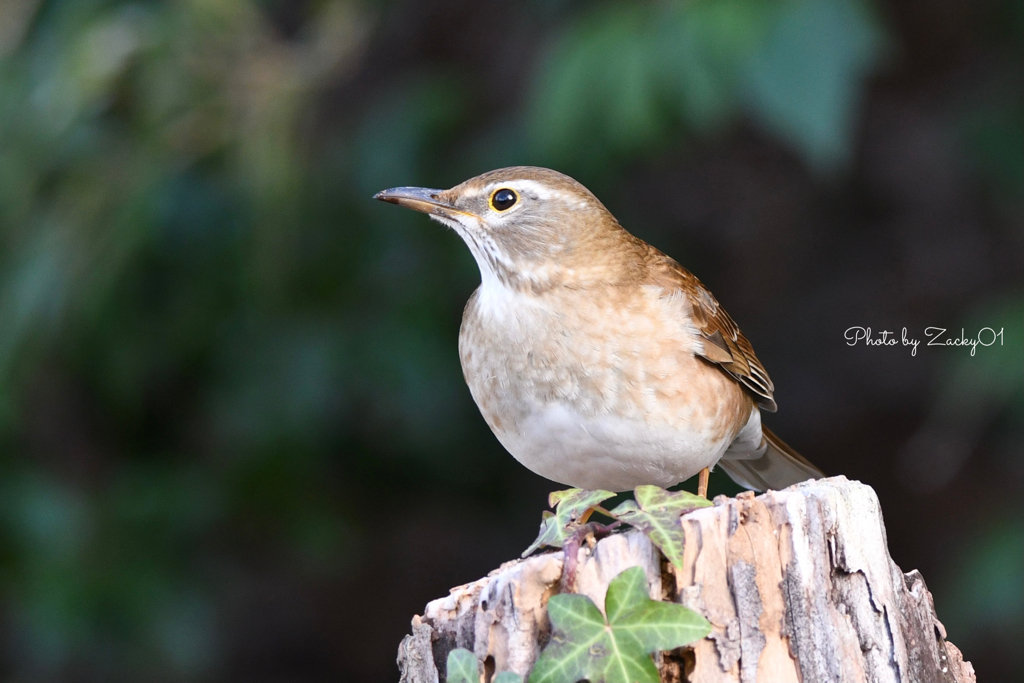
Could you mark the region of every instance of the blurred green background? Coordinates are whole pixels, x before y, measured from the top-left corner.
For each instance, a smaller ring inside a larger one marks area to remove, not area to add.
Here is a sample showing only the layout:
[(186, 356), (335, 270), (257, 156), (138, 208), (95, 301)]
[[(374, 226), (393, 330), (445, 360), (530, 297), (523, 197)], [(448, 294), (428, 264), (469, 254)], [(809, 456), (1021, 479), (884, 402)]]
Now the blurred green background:
[[(904, 570), (922, 569), (949, 635), (986, 681), (1024, 681), (1019, 649), (1024, 633), (1024, 6), (1020, 0), (720, 0), (601, 2), (180, 0), (176, 1), (1, 0), (0, 22), (0, 675), (8, 681), (391, 681), (397, 644), (424, 603), (514, 557), (532, 540), (551, 484), (520, 468), (491, 436), (463, 384), (455, 346), (462, 306), (479, 281), (474, 262), (457, 237), (424, 217), (371, 201), (372, 192), (399, 184), (447, 187), (495, 166), (550, 165), (587, 183), (630, 230), (676, 257), (703, 279), (748, 333), (779, 389), (771, 427), (828, 472), (866, 481), (881, 495), (893, 557)], [(1005, 329), (1005, 346), (977, 350), (848, 348), (842, 334), (852, 325), (922, 334), (926, 326)], [(711, 493), (737, 490), (715, 473)]]

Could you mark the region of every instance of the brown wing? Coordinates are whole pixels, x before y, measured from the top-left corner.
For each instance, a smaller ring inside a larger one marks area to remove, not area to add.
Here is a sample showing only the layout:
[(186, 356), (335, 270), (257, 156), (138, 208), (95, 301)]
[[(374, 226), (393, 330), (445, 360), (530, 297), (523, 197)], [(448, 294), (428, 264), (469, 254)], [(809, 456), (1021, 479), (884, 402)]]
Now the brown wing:
[(669, 291), (678, 290), (684, 291), (691, 304), (693, 322), (703, 338), (704, 352), (699, 355), (733, 377), (751, 392), (760, 407), (769, 412), (774, 412), (778, 409), (773, 396), (774, 386), (765, 369), (756, 356), (751, 345), (733, 320), (707, 289), (694, 275), (670, 258), (657, 251), (651, 273), (656, 283)]

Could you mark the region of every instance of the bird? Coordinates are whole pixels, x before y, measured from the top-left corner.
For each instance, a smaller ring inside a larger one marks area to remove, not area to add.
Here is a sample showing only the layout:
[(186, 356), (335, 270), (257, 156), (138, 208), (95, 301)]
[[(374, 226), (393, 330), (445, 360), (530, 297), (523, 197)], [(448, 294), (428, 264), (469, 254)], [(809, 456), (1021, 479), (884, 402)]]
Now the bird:
[(593, 193), (571, 177), (547, 168), (520, 166), (489, 171), (446, 190), (400, 186), (377, 193), (373, 198), (421, 212), (455, 231), (467, 245), (480, 271), (481, 282), (465, 306), (459, 337), (459, 353), (465, 381), (482, 416), (504, 448), (526, 468), (554, 482), (586, 490), (628, 491), (642, 485), (673, 486), (698, 474), (698, 494), (706, 497), (708, 474), (717, 463), (738, 485), (755, 490), (780, 489), (824, 474), (761, 424), (761, 412), (776, 412), (775, 387), (747, 338), (709, 290), (689, 271), (667, 255), (627, 231)]

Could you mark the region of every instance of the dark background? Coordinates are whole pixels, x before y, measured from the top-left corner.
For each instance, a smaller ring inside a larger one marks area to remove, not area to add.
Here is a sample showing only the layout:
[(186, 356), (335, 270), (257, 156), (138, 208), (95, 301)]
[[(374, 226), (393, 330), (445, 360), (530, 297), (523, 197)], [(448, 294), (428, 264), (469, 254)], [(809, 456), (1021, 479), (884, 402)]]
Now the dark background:
[[(775, 381), (780, 410), (767, 424), (824, 469), (871, 484), (882, 501), (894, 561), (925, 574), (950, 637), (986, 682), (1021, 680), (1024, 627), (1024, 42), (1024, 2), (996, 0), (708, 0), (685, 2), (306, 1), (196, 0), (149, 2), (5, 0), (0, 8), (0, 676), (11, 681), (395, 681), (395, 647), (424, 603), (516, 556), (533, 539), (550, 484), (520, 467), (488, 432), (462, 381), (455, 343), (463, 304), (479, 281), (474, 262), (459, 238), (424, 217), (370, 200), (372, 192), (399, 184), (447, 187), (502, 164), (548, 164), (586, 183), (630, 230), (677, 258), (702, 278), (744, 329)], [(843, 333), (853, 325), (924, 337), (924, 327), (1004, 329), (1004, 346), (967, 349), (847, 346)], [(716, 472), (711, 493), (737, 490)]]

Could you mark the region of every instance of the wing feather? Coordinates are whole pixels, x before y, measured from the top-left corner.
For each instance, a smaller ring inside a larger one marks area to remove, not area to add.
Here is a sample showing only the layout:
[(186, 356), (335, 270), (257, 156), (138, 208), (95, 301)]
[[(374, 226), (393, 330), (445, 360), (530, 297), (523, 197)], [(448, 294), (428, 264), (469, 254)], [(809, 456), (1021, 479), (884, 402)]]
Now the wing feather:
[(769, 412), (775, 412), (777, 407), (774, 397), (774, 386), (766, 370), (756, 356), (752, 347), (735, 322), (703, 284), (691, 273), (672, 259), (651, 247), (652, 265), (650, 273), (655, 283), (665, 289), (667, 296), (679, 290), (685, 294), (690, 304), (692, 321), (702, 338), (704, 349), (700, 356), (731, 376), (750, 391), (761, 408)]

